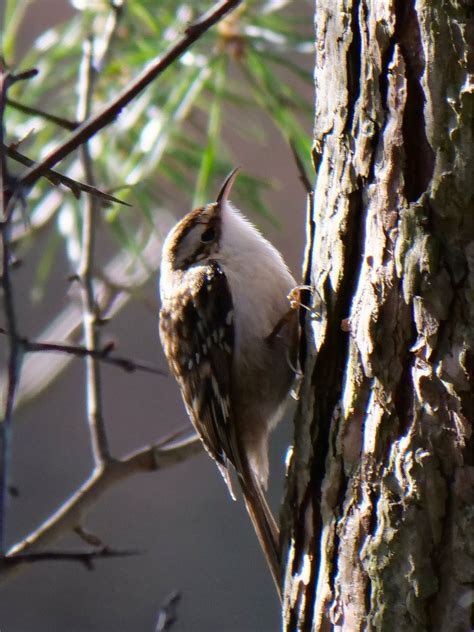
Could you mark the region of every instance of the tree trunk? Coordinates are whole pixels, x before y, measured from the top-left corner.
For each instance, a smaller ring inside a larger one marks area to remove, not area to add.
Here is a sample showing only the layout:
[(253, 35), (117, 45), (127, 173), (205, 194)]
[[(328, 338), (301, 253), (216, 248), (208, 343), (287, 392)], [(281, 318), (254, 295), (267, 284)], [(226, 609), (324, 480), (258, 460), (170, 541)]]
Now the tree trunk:
[(316, 100), (314, 155), (317, 174), (309, 216), (305, 282), (315, 288), (308, 300), (314, 311), (305, 315), (302, 360), (304, 371), (282, 518), (282, 535), (286, 567), (284, 617), (285, 630), (357, 630), (469, 632), (473, 593), (469, 586), (474, 568), (473, 479), (471, 438), (474, 300), (472, 93), (468, 72), (471, 64), (472, 4), (466, 0), (430, 0), (381, 2), (316, 0)]

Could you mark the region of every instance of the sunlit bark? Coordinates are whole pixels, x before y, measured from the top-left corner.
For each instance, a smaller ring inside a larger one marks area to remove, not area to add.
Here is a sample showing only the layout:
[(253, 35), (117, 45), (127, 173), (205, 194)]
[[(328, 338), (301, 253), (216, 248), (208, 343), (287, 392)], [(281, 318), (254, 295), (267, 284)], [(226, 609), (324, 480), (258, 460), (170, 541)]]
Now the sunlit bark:
[(295, 443), (288, 475), (282, 532), (286, 568), (284, 618), (286, 630), (357, 630), (469, 632), (472, 601), (473, 545), (472, 388), (474, 309), (473, 177), (472, 130), (473, 94), (468, 72), (472, 57), (468, 1), (371, 2), (316, 0), (316, 109), (314, 134), (315, 194), (308, 224), (307, 282), (316, 288), (309, 299), (316, 313), (306, 316), (302, 357), (305, 374), (296, 422)]

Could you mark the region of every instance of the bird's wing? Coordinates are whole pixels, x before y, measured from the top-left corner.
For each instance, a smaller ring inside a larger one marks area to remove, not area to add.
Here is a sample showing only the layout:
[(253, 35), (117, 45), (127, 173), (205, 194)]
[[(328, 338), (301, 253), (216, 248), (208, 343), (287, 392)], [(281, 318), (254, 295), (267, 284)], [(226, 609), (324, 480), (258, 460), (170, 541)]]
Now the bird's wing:
[(233, 302), (226, 276), (217, 262), (213, 261), (207, 266), (199, 283), (188, 295), (180, 297), (179, 303), (174, 305), (173, 310), (183, 310), (178, 319), (163, 307), (160, 316), (160, 329), (175, 328), (162, 336), (162, 341), (169, 340), (172, 344), (165, 344), (165, 352), (171, 367), (180, 385), (188, 413), (207, 450), (217, 463), (233, 497), (228, 472), (228, 462), (239, 468), (238, 450), (234, 440), (234, 428), (232, 422), (231, 395), (232, 366), (234, 342)]

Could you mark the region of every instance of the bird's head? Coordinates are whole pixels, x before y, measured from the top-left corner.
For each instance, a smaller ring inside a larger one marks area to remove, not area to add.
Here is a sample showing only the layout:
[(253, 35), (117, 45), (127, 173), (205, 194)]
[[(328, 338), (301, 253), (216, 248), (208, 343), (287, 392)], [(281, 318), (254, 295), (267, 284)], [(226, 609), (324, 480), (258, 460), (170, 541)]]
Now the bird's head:
[(218, 254), (222, 234), (223, 216), (230, 192), (240, 167), (236, 167), (226, 178), (217, 196), (216, 201), (195, 209), (189, 213), (172, 229), (165, 242), (164, 250), (173, 269), (178, 270), (184, 270), (197, 263), (205, 261)]

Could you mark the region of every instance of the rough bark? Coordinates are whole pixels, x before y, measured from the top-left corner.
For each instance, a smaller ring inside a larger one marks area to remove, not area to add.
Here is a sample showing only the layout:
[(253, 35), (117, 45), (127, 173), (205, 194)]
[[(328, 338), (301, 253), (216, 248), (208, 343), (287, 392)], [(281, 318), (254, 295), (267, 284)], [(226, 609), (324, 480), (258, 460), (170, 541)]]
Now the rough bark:
[(285, 630), (359, 630), (468, 632), (470, 625), (474, 555), (472, 437), (473, 400), (472, 396), (474, 297), (472, 106), (472, 3), (452, 0), (384, 1), (316, 0), (316, 108), (314, 133), (315, 191), (309, 213), (306, 282), (315, 288), (308, 300), (316, 313), (305, 315), (302, 361), (304, 373), (282, 518), (286, 566), (284, 620)]

